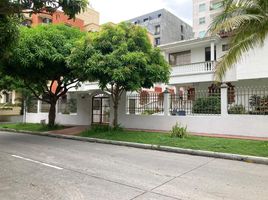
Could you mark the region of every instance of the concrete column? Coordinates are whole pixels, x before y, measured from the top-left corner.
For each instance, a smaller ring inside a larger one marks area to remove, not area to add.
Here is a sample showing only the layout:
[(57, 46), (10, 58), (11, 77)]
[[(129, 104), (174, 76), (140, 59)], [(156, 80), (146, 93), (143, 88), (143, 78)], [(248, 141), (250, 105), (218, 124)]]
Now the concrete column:
[(24, 104), (23, 108), (24, 106), (23, 115), (23, 123), (26, 123), (27, 121), (27, 117), (26, 119), (27, 115), (27, 106), (26, 101), (25, 99), (22, 103)]
[(223, 116), (227, 116), (228, 114), (228, 87), (224, 82), (221, 86), (221, 115)]
[(169, 102), (170, 97), (169, 99), (170, 95), (168, 90), (166, 87), (166, 90), (164, 92), (164, 100), (163, 104), (164, 110), (164, 114), (165, 116), (169, 116), (170, 112), (169, 114), (170, 104), (170, 100)]
[(41, 111), (41, 101), (39, 100), (37, 100), (37, 113), (40, 113)]
[(216, 60), (214, 59), (215, 55), (215, 43), (213, 42), (211, 42), (211, 61), (212, 61)]
[(11, 96), (12, 94), (11, 100), (12, 104), (15, 104), (16, 93), (13, 89)]

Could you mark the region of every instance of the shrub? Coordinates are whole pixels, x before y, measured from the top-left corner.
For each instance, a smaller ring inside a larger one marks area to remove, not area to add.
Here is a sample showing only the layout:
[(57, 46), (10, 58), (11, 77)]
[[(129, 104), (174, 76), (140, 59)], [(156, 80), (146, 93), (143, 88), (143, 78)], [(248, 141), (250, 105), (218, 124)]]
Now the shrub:
[(199, 98), (195, 101), (194, 102), (193, 107), (192, 109), (193, 113), (208, 114), (220, 114), (221, 112), (221, 104), (220, 97), (218, 96), (208, 96), (210, 97)]
[(231, 114), (246, 114), (246, 111), (244, 106), (242, 105), (236, 105), (232, 106), (230, 109), (229, 107), (228, 113)]
[(106, 132), (111, 131), (112, 128), (108, 125), (105, 125), (95, 124), (91, 126), (91, 130), (95, 132)]
[(185, 127), (182, 126), (177, 123), (175, 123), (177, 124), (173, 126), (170, 134), (171, 137), (185, 138), (187, 135), (187, 126)]

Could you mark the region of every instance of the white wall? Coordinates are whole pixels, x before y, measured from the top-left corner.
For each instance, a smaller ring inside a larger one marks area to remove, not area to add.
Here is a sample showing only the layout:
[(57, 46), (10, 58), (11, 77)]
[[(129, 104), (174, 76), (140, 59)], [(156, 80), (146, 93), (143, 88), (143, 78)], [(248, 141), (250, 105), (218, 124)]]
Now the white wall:
[(252, 50), (245, 54), (241, 62), (237, 64), (237, 77), (239, 80), (248, 79), (267, 78), (268, 78), (268, 39), (267, 39), (264, 46), (259, 48)]
[(120, 115), (119, 118), (119, 122), (122, 126), (126, 128), (139, 129), (160, 130), (165, 131), (170, 131), (171, 129), (177, 122), (184, 126), (187, 126), (188, 132), (201, 133), (219, 134), (238, 135), (249, 136), (264, 137), (268, 137), (268, 116), (248, 115), (205, 115), (183, 116), (174, 116), (152, 115), (126, 115), (126, 102), (122, 99), (119, 111)]
[[(90, 125), (91, 121), (91, 110), (90, 110), (92, 106), (91, 99), (90, 95), (86, 94), (78, 94), (77, 97), (77, 114), (65, 114), (57, 113), (56, 116), (56, 123), (60, 124), (71, 125)], [(48, 123), (48, 113), (26, 113), (26, 122), (31, 123), (40, 123), (42, 119), (47, 121), (45, 122)]]
[(188, 132), (200, 133), (221, 134), (238, 135), (249, 136), (264, 137), (268, 137), (268, 116), (237, 115), (219, 116), (152, 116), (125, 115), (120, 117), (120, 124), (126, 128), (144, 129), (170, 131), (171, 129), (177, 122), (184, 126), (187, 126)]

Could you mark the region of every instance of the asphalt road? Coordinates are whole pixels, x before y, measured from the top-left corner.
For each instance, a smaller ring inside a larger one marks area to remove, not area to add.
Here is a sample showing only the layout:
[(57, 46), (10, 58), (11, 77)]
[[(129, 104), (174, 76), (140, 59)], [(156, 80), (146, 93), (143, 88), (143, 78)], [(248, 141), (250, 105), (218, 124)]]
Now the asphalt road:
[(268, 200), (268, 166), (241, 162), (171, 153), (100, 144), (21, 134), (0, 132), (0, 200), (78, 200), (82, 199), (93, 200), (161, 200), (185, 199), (206, 200), (234, 199), (239, 200)]

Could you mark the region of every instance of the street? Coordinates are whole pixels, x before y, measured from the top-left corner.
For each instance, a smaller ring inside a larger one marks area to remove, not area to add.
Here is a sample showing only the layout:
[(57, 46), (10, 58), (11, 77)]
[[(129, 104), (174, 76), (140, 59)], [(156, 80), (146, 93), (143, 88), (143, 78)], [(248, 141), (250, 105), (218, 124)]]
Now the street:
[(131, 148), (127, 147), (108, 145), (61, 139), (15, 133), (0, 132), (0, 200), (7, 200), (80, 200), (84, 199), (89, 200), (151, 200), (171, 200), (175, 199), (192, 200), (218, 200), (222, 199), (245, 200), (268, 200), (268, 166), (257, 164), (179, 154)]

